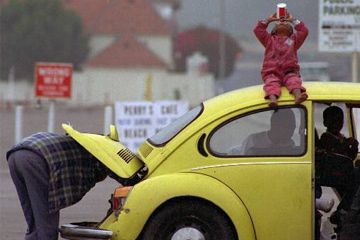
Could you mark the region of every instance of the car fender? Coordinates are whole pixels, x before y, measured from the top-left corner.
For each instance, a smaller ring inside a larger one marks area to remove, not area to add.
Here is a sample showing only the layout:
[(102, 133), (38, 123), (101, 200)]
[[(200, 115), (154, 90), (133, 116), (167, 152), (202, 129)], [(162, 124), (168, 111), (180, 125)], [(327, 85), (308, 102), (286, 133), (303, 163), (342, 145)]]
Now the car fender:
[(233, 223), (238, 235), (239, 239), (255, 240), (255, 234), (253, 224), (250, 216), (245, 206), (239, 197), (227, 186), (215, 178), (203, 174), (195, 173), (178, 173), (176, 174), (162, 175), (145, 180), (134, 186), (126, 201), (120, 214), (116, 217), (114, 213), (107, 218), (100, 227), (114, 231), (112, 240), (131, 240), (136, 239), (141, 232), (147, 221), (153, 212), (162, 204), (169, 200), (179, 197), (196, 197), (204, 199), (211, 202), (216, 205), (225, 212)]

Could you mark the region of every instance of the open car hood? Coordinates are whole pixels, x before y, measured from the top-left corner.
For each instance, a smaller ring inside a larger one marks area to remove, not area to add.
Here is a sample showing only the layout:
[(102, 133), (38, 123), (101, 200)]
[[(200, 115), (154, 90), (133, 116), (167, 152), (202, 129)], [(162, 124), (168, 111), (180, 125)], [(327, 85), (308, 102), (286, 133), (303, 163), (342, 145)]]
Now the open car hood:
[(139, 158), (121, 143), (112, 139), (108, 136), (86, 133), (81, 133), (73, 129), (70, 125), (66, 124), (61, 124), (66, 133), (68, 134), (101, 162), (114, 173), (118, 176), (125, 179), (130, 178), (142, 168), (144, 164)]

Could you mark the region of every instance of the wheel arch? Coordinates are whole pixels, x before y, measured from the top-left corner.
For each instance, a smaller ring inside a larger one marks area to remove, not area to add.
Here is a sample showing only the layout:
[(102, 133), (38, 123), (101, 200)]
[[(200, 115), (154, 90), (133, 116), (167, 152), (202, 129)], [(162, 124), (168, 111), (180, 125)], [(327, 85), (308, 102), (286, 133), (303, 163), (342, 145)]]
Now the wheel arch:
[(134, 186), (124, 206), (125, 210), (121, 212), (117, 219), (110, 215), (111, 221), (105, 221), (106, 224), (101, 226), (103, 228), (113, 230), (113, 240), (125, 240), (136, 239), (140, 234), (151, 216), (161, 207), (165, 206), (170, 202), (188, 198), (199, 199), (206, 201), (218, 207), (230, 220), (233, 225), (239, 239), (255, 240), (255, 233), (253, 224), (250, 216), (244, 204), (238, 196), (227, 186), (215, 178), (203, 174), (195, 173), (178, 173), (174, 174), (162, 175), (145, 180)]
[(179, 204), (183, 202), (190, 201), (197, 201), (202, 203), (200, 204), (205, 204), (213, 208), (215, 208), (225, 217), (227, 221), (230, 225), (230, 227), (235, 235), (238, 237), (236, 229), (232, 221), (226, 212), (225, 212), (218, 206), (212, 202), (206, 199), (200, 197), (194, 196), (180, 196), (169, 199), (156, 208), (154, 212), (150, 215), (145, 224), (140, 234), (140, 238), (138, 239), (142, 239), (141, 236), (143, 232), (146, 228), (149, 222), (153, 217), (164, 209), (164, 208), (169, 207), (174, 204)]

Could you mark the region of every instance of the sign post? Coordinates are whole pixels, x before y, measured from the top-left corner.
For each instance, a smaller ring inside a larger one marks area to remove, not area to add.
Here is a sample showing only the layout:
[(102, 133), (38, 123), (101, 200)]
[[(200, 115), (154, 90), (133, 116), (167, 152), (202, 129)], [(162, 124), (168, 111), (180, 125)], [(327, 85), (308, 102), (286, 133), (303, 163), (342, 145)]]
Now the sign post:
[(51, 63), (41, 62), (35, 64), (35, 93), (36, 97), (44, 98), (48, 98), (51, 100), (49, 109), (48, 118), (48, 132), (54, 132), (55, 110), (55, 99), (59, 98), (68, 99), (71, 97), (71, 82), (72, 78), (73, 68), (72, 64), (62, 63)]
[(355, 50), (352, 54), (352, 82), (357, 82), (358, 80), (358, 52), (356, 51)]
[(15, 144), (19, 143), (22, 138), (23, 128), (22, 121), (23, 123), (23, 106), (19, 105), (15, 107)]
[(331, 0), (320, 0), (319, 13), (319, 51), (325, 52), (346, 53), (352, 53), (352, 82), (358, 82), (358, 53), (360, 49), (360, 43), (359, 39), (360, 35), (360, 0), (343, 0), (339, 1)]

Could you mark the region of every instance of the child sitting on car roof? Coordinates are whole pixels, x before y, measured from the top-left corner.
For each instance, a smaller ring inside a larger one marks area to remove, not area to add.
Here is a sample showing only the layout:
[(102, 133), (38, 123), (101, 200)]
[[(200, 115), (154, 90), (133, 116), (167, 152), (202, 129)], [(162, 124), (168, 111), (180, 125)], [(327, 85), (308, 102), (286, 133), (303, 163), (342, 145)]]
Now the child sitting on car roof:
[[(254, 32), (257, 38), (265, 48), (264, 59), (261, 73), (264, 84), (265, 98), (270, 100), (269, 105), (271, 107), (277, 107), (277, 99), (279, 98), (281, 91), (281, 86), (286, 86), (290, 93), (294, 95), (295, 99), (295, 103), (299, 104), (307, 99), (306, 89), (302, 85), (302, 81), (300, 77), (300, 67), (298, 63), (297, 51), (302, 45), (308, 34), (308, 30), (304, 23), (296, 19), (289, 13), (285, 19), (277, 19), (275, 13), (266, 19), (259, 21), (254, 29)], [(267, 30), (268, 25), (273, 21), (278, 21), (270, 33)], [(294, 32), (292, 24), (293, 24), (296, 31)]]

